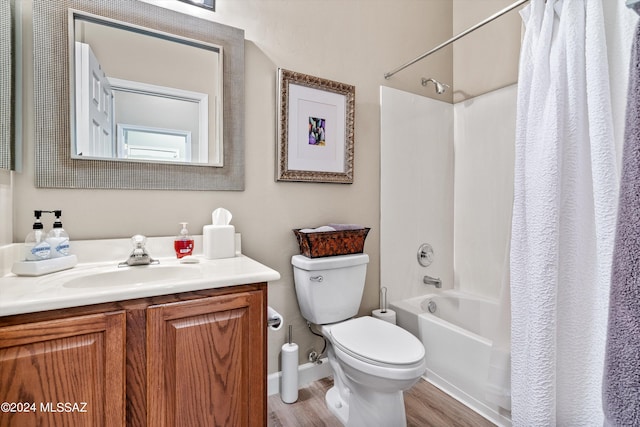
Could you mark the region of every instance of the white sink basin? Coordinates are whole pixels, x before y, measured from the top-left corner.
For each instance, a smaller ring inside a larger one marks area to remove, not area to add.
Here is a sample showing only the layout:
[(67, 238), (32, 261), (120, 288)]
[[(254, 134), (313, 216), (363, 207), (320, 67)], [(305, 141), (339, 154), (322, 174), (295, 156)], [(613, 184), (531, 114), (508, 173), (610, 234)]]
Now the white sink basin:
[(202, 271), (199, 265), (167, 265), (156, 265), (125, 267), (103, 272), (93, 272), (90, 274), (70, 277), (66, 279), (62, 279), (62, 286), (68, 288), (87, 288), (106, 287), (133, 286), (152, 283), (156, 283), (173, 281), (174, 282), (187, 280), (198, 279), (203, 276)]
[[(0, 317), (11, 315), (144, 298), (272, 281), (280, 278), (279, 273), (245, 256), (238, 256), (231, 258), (209, 260), (199, 255), (192, 259), (193, 264), (189, 264), (175, 258), (175, 255), (157, 257), (159, 264), (146, 266), (116, 267), (123, 257), (117, 251), (123, 244), (122, 239), (116, 239), (111, 249), (109, 241), (101, 241), (99, 246), (88, 245), (82, 252), (107, 252), (110, 256), (103, 260), (98, 258), (90, 262), (80, 262), (72, 268), (48, 274), (36, 276), (21, 276), (13, 274), (0, 278)], [(165, 247), (172, 248), (173, 238), (159, 238)], [(82, 249), (82, 244), (76, 241), (75, 249)], [(158, 248), (151, 253), (161, 252)]]

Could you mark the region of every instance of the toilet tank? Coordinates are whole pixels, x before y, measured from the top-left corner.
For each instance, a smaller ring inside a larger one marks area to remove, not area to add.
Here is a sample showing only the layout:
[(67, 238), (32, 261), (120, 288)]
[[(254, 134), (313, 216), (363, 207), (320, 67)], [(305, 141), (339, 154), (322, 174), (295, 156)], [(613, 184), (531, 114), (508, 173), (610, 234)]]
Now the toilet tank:
[(296, 293), (301, 312), (304, 318), (313, 324), (327, 324), (346, 320), (356, 315), (360, 306), (365, 283), (367, 265), (369, 258), (367, 254), (354, 254), (319, 258), (310, 258), (300, 255), (293, 256), (292, 261)]

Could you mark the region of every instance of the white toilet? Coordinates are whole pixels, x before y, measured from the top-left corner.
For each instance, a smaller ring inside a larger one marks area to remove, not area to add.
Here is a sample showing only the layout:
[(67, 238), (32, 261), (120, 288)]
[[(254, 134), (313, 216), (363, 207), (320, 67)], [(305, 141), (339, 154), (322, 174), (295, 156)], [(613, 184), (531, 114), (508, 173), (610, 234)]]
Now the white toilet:
[(327, 340), (328, 358), (334, 373), (334, 386), (326, 393), (326, 401), (331, 412), (337, 416), (344, 425), (352, 427), (385, 427), (406, 426), (406, 417), (402, 392), (415, 384), (425, 371), (426, 367), (424, 346), (415, 336), (395, 325), (369, 316), (354, 318), (360, 305), (365, 282), (366, 269), (369, 258), (367, 254), (355, 254), (312, 259), (301, 255), (292, 256), (297, 297), (303, 317), (310, 322), (321, 326), (321, 332)]

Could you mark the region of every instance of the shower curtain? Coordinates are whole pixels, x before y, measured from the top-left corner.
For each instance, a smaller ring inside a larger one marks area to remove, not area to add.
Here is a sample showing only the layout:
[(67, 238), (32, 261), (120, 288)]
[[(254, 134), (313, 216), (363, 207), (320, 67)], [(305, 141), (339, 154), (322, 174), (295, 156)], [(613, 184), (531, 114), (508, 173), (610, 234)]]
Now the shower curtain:
[(603, 425), (601, 389), (606, 331), (609, 286), (617, 201), (617, 176), (604, 24), (601, 0), (532, 0), (523, 13), (525, 32), (521, 54), (519, 77), (513, 217), (510, 255), (512, 320), (512, 417), (514, 426), (586, 426)]

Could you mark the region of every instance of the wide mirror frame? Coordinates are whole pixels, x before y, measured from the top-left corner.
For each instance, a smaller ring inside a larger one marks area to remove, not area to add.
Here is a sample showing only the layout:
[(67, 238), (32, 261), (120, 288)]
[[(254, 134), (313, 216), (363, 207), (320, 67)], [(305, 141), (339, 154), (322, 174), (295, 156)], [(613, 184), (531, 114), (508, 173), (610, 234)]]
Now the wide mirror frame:
[[(129, 0), (34, 0), (33, 9), (34, 38), (35, 170), (35, 186), (47, 188), (164, 189), (169, 190), (244, 190), (244, 31), (239, 29), (182, 14), (139, 1)], [(223, 113), (224, 117), (223, 134), (224, 167), (216, 167), (154, 163), (132, 163), (103, 160), (73, 160), (70, 152), (71, 124), (69, 89), (69, 55), (68, 30), (69, 8), (151, 29), (222, 46), (224, 54), (223, 67)]]
[(12, 125), (12, 61), (12, 21), (11, 4), (10, 0), (0, 0), (0, 169), (4, 169), (8, 170), (12, 169), (13, 164)]

